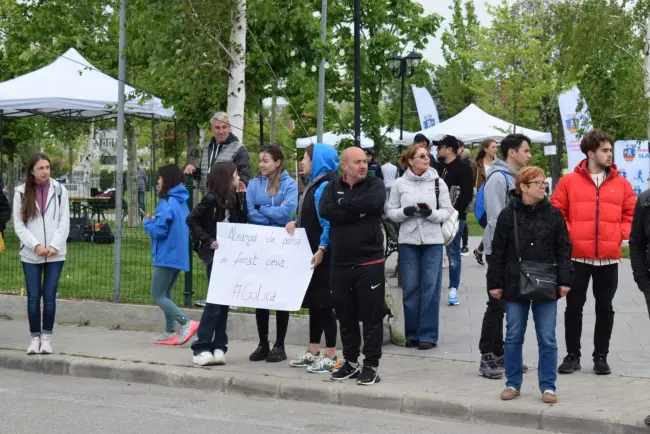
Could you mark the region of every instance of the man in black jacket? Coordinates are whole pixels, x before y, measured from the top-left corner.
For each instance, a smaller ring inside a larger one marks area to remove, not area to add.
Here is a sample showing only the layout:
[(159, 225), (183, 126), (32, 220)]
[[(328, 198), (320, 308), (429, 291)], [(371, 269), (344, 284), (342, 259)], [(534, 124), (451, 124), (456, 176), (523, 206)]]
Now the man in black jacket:
[(454, 136), (446, 135), (437, 143), (438, 162), (436, 166), (438, 172), (448, 187), (452, 203), (459, 215), (458, 233), (450, 245), (446, 248), (449, 261), (449, 285), (448, 304), (452, 306), (459, 305), (458, 290), (461, 274), (461, 248), (462, 234), (466, 223), (467, 209), (472, 199), (473, 193), (473, 176), (471, 167), (463, 162), (458, 158), (459, 142)]
[[(340, 323), (340, 331), (345, 361), (341, 368), (331, 375), (332, 379), (341, 381), (350, 378), (357, 378), (357, 385), (371, 385), (379, 381), (378, 368), (383, 338), (383, 318), (386, 313), (385, 303), (384, 244), (381, 220), (385, 199), (385, 189), (382, 179), (375, 177), (367, 177), (368, 167), (364, 151), (359, 148), (348, 148), (343, 153), (341, 167), (344, 174), (327, 186), (321, 198), (319, 208), (320, 216), (330, 222), (330, 244), (332, 251), (331, 289), (335, 299), (336, 313)], [(357, 363), (362, 343), (359, 320), (363, 321), (363, 367)]]
[[(631, 264), (635, 282), (644, 295), (648, 309), (650, 315), (650, 211), (650, 189), (645, 191), (637, 198), (630, 236), (629, 243)], [(645, 425), (650, 425), (650, 414), (645, 420)]]

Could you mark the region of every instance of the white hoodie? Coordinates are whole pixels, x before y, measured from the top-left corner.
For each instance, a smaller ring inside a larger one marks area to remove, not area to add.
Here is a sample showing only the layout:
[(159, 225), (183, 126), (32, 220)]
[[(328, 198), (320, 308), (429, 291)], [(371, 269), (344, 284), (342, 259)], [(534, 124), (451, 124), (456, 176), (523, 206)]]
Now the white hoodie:
[[(401, 223), (399, 231), (399, 244), (428, 245), (445, 244), (440, 223), (447, 221), (454, 211), (447, 186), (434, 169), (430, 169), (421, 176), (417, 176), (408, 168), (404, 175), (396, 180), (391, 190), (387, 208), (387, 216), (394, 222)], [(425, 218), (419, 216), (407, 217), (404, 213), (404, 208), (415, 205), (418, 203), (426, 203), (432, 210), (432, 214)], [(439, 209), (437, 209), (435, 190), (435, 179), (439, 179)]]
[[(50, 186), (46, 203), (46, 208), (44, 216), (37, 202), (36, 207), (36, 215), (26, 223), (22, 220), (22, 204), (25, 188), (25, 184), (16, 187), (13, 202), (13, 216), (15, 232), (20, 240), (20, 251), (21, 261), (30, 264), (38, 264), (50, 262), (64, 261), (66, 256), (66, 244), (69, 232), (69, 226), (70, 220), (68, 194), (67, 190), (55, 180), (50, 178)], [(35, 252), (36, 245), (44, 247), (54, 247), (58, 252), (54, 257), (39, 257)], [(60, 203), (58, 196), (60, 191)]]

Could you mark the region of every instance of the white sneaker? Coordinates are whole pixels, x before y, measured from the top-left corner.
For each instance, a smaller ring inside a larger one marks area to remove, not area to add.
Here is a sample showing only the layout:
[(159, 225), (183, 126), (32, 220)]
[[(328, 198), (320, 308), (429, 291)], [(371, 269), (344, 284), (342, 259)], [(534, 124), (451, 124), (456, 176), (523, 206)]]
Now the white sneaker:
[(201, 353), (193, 356), (193, 364), (194, 364), (201, 366), (205, 366), (212, 365), (216, 362), (212, 353), (208, 351), (205, 351)]
[(215, 349), (213, 354), (214, 362), (215, 365), (225, 365), (226, 363), (226, 358), (225, 354), (222, 350), (218, 349)]
[(29, 355), (38, 354), (40, 353), (41, 341), (40, 337), (31, 337), (31, 342), (27, 350), (27, 354)]
[(45, 334), (44, 333), (41, 337), (40, 352), (42, 354), (52, 354), (51, 335)]

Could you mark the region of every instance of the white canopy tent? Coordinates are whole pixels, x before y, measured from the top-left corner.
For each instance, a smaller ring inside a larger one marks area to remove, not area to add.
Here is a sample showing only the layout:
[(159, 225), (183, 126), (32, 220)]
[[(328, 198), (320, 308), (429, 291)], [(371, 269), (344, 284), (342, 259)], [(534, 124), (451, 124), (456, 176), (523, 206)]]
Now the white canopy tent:
[[(90, 63), (74, 48), (71, 48), (47, 66), (13, 79), (0, 83), (0, 117), (9, 118), (39, 115), (74, 120), (106, 119), (116, 117), (118, 98), (118, 80), (100, 71)], [(166, 109), (160, 99), (154, 97), (146, 99), (136, 96), (136, 89), (125, 84), (125, 92), (126, 98), (125, 115), (159, 119), (174, 117), (174, 109)]]
[[(333, 146), (337, 146), (340, 141), (344, 139), (353, 139), (352, 134), (338, 134), (330, 132), (323, 133), (323, 143)], [(381, 127), (381, 134), (386, 136), (388, 138), (395, 144), (399, 144), (400, 142), (399, 138), (400, 134), (399, 130), (393, 130), (389, 132), (387, 127)], [(306, 148), (313, 143), (317, 143), (317, 136), (298, 138), (296, 141), (297, 148)], [(362, 133), (361, 142), (361, 148), (370, 148), (374, 147), (374, 143), (372, 139), (369, 138)], [(416, 133), (403, 131), (403, 139), (401, 143), (411, 143)]]
[(458, 114), (435, 126), (421, 131), (419, 131), (431, 140), (438, 140), (445, 135), (453, 135), (458, 139), (468, 143), (475, 142), (479, 142), (486, 139), (493, 139), (499, 142), (508, 135), (514, 132), (526, 135), (535, 143), (552, 143), (551, 133), (542, 132), (518, 126), (486, 113), (474, 104), (471, 104)]

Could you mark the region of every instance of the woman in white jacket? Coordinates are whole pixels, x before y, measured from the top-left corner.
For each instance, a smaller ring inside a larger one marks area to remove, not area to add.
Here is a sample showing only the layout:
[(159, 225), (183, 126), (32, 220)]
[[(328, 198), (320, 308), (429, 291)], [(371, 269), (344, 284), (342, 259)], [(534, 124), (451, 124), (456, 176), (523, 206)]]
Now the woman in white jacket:
[[(66, 243), (69, 231), (69, 210), (67, 190), (56, 181), (50, 178), (50, 160), (45, 154), (37, 153), (32, 156), (27, 164), (26, 183), (15, 188), (13, 212), (15, 231), (20, 241), (20, 253), (25, 279), (28, 297), (28, 318), (32, 338), (26, 354), (52, 354), (51, 340), (55, 317), (57, 287), (66, 256)], [(41, 297), (43, 301), (43, 312), (41, 328)]]
[(444, 243), (441, 224), (452, 215), (453, 209), (446, 184), (430, 166), (429, 155), (425, 146), (413, 145), (401, 156), (401, 162), (407, 169), (403, 176), (396, 180), (391, 190), (387, 210), (388, 217), (396, 223), (400, 223), (399, 238), (399, 250), (401, 273), (403, 285), (403, 304), (404, 308), (406, 347), (416, 347), (421, 350), (428, 350), (437, 346), (439, 330), (439, 315), (442, 280), (443, 246)]

